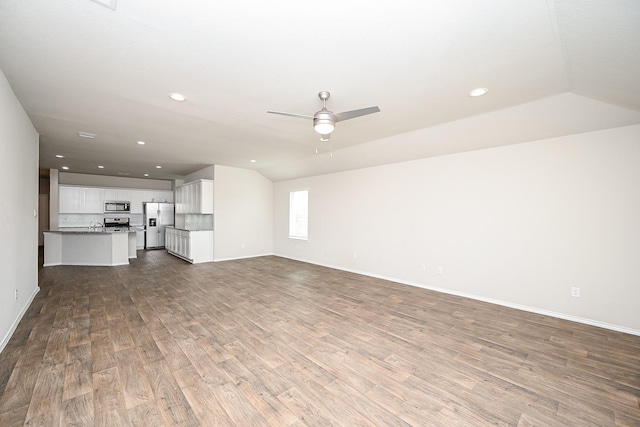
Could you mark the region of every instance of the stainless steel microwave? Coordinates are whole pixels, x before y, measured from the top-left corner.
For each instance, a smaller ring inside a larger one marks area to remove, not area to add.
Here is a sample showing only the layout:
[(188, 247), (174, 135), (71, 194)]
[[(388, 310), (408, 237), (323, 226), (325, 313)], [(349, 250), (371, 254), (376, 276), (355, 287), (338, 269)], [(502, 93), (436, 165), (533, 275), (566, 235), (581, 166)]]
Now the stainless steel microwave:
[(104, 213), (130, 213), (130, 202), (126, 201), (106, 201), (104, 207)]

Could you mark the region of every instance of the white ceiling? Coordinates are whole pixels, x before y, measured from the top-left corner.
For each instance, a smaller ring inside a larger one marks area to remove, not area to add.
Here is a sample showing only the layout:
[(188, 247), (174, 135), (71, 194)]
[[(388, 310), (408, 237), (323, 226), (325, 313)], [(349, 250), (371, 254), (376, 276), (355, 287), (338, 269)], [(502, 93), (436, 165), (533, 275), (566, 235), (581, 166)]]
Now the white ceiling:
[[(297, 0), (263, 1), (210, 1), (118, 0), (115, 11), (99, 4), (105, 0), (1, 0), (0, 5), (0, 66), (41, 136), (40, 163), (41, 168), (71, 167), (69, 172), (174, 178), (213, 164), (255, 169), (274, 181), (620, 126), (640, 123), (640, 2), (633, 0), (579, 0), (409, 1), (365, 0), (309, 2)], [(316, 94), (323, 89), (331, 92), (328, 109), (337, 112), (378, 105), (382, 112), (338, 123), (329, 144), (320, 142), (308, 120), (265, 113), (274, 110), (311, 115), (322, 106)], [(490, 88), (486, 96), (472, 99), (466, 93), (477, 86)], [(168, 92), (181, 92), (189, 98), (184, 104), (169, 100)], [(95, 141), (77, 137), (78, 130), (97, 134)]]

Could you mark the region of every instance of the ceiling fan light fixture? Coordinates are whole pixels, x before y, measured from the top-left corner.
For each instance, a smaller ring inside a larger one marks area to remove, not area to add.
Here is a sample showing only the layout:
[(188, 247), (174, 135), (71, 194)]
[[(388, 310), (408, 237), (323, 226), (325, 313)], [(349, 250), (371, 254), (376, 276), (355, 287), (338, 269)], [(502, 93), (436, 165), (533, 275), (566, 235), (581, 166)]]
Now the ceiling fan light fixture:
[(330, 133), (328, 134), (321, 134), (320, 137), (320, 141), (325, 142), (330, 140), (331, 135)]
[(315, 130), (318, 134), (323, 135), (327, 135), (334, 131), (334, 125), (331, 123), (317, 123), (314, 127)]
[(335, 126), (334, 121), (329, 117), (321, 117), (323, 116), (314, 118), (314, 129), (317, 133), (321, 135), (325, 135), (329, 134), (334, 131)]

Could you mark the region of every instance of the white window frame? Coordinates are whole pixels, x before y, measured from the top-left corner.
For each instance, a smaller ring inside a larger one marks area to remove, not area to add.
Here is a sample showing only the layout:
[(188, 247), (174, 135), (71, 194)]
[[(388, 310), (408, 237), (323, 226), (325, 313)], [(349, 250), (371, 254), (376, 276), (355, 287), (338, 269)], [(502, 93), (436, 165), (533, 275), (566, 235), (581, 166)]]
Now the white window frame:
[[(289, 195), (289, 238), (299, 240), (308, 240), (308, 205), (309, 189), (298, 189), (296, 190), (290, 190)], [(305, 194), (306, 202), (305, 206), (297, 205), (296, 207), (295, 200), (297, 194), (299, 198), (303, 193)]]

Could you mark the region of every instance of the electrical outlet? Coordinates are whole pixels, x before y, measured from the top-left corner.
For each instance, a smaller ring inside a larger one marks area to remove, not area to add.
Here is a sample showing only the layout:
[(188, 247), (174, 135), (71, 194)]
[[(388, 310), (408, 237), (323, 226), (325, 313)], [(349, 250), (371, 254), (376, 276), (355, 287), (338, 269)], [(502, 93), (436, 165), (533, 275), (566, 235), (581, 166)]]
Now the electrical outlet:
[(17, 302), (18, 298), (18, 289), (15, 289), (15, 299)]
[(438, 266), (437, 269), (437, 273), (439, 274), (443, 274), (443, 268), (442, 266)]
[(574, 297), (580, 297), (580, 288), (578, 287), (571, 287), (571, 296)]
[(420, 264), (420, 268), (422, 271), (426, 271), (426, 265), (424, 264)]
[(358, 257), (358, 254), (354, 252), (353, 254), (353, 258), (355, 261)]

